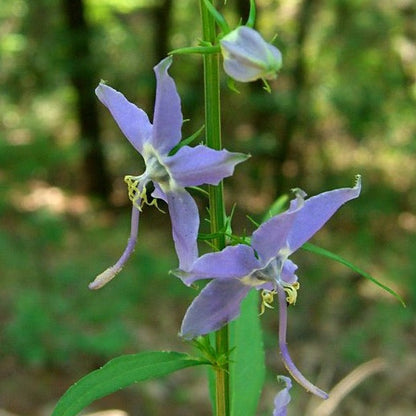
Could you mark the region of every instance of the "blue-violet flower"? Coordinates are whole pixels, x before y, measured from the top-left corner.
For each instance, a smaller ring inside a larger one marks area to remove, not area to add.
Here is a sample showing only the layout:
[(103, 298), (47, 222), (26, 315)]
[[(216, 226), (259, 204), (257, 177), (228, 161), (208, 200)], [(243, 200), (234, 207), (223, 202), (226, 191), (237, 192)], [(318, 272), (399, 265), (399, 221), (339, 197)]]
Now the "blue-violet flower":
[(261, 79), (270, 80), (275, 78), (282, 65), (282, 56), (280, 51), (275, 47), (265, 41), (257, 31), (247, 26), (240, 26), (220, 39), (220, 44), (223, 57), (223, 64), (225, 72), (232, 78), (241, 82), (249, 82)]
[(274, 295), (278, 295), (279, 305), (279, 348), (286, 367), (295, 380), (309, 391), (323, 398), (327, 398), (327, 394), (308, 381), (295, 366), (289, 354), (286, 343), (287, 313), (287, 303), (295, 303), (299, 284), (295, 272), (297, 267), (288, 257), (297, 250), (319, 230), (343, 204), (359, 195), (361, 187), (361, 181), (358, 175), (355, 187), (332, 190), (307, 199), (304, 191), (296, 190), (296, 198), (291, 201), (289, 209), (263, 223), (251, 236), (251, 246), (244, 244), (229, 246), (219, 252), (209, 253), (199, 257), (188, 271), (175, 270), (173, 273), (189, 285), (200, 279), (213, 279), (194, 300), (186, 312), (181, 329), (181, 334), (184, 338), (189, 339), (217, 330), (240, 314), (240, 304), (251, 288), (262, 290), (263, 307), (269, 307)]
[(152, 126), (146, 113), (130, 102), (121, 93), (101, 82), (96, 89), (96, 94), (101, 102), (108, 108), (119, 127), (132, 145), (141, 155), (145, 161), (146, 169), (142, 175), (125, 177), (129, 190), (129, 197), (132, 201), (131, 233), (125, 250), (117, 262), (102, 273), (88, 286), (92, 289), (98, 289), (112, 279), (121, 269), (133, 250), (137, 239), (139, 216), (143, 204), (156, 205), (156, 201), (148, 202), (147, 195), (147, 184), (153, 181), (154, 189), (152, 197), (162, 199), (167, 203), (171, 219), (173, 238), (181, 269), (188, 270), (198, 256), (197, 239), (199, 220), (197, 205), (185, 187), (207, 184), (217, 185), (224, 177), (232, 175), (235, 165), (245, 160), (247, 156), (240, 153), (232, 153), (225, 150), (217, 151), (200, 144), (194, 147), (183, 146), (171, 156), (170, 151), (177, 146), (181, 138), (181, 129), (183, 121), (180, 99), (174, 81), (167, 72), (173, 58), (167, 57), (154, 67), (157, 83), (154, 116)]

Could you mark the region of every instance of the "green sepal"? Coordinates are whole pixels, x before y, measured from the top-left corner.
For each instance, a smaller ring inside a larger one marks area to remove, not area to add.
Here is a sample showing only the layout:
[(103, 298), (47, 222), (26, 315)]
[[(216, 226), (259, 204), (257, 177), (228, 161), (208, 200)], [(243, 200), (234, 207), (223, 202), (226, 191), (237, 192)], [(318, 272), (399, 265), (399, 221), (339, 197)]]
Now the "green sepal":
[(262, 78), (263, 85), (263, 89), (270, 94), (271, 92), (272, 91), (270, 86), (266, 79)]
[(321, 255), (336, 261), (346, 266), (352, 270), (375, 284), (392, 295), (406, 308), (406, 305), (402, 297), (389, 287), (385, 285), (373, 277), (368, 273), (361, 269), (342, 257), (327, 250), (310, 243), (305, 243), (301, 248), (312, 253)]
[(227, 76), (226, 81), (227, 87), (232, 91), (236, 93), (240, 94), (240, 91), (237, 89), (234, 78), (228, 77)]
[(110, 361), (101, 368), (90, 373), (69, 388), (58, 402), (51, 416), (75, 416), (87, 406), (96, 400), (119, 390), (137, 382), (161, 377), (182, 369), (189, 367), (209, 364), (209, 362), (183, 353), (158, 351), (154, 352), (147, 352), (136, 354), (120, 356)]

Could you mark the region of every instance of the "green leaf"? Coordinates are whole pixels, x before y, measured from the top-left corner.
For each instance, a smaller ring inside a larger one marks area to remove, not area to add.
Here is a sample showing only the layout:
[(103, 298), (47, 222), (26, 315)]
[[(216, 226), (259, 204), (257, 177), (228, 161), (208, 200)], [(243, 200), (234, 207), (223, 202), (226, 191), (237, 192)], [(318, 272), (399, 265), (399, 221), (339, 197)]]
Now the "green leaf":
[(200, 187), (196, 186), (189, 186), (188, 189), (191, 189), (198, 193), (204, 197), (208, 198), (209, 196), (209, 192), (205, 190)]
[(289, 196), (288, 194), (284, 194), (277, 198), (270, 207), (266, 213), (263, 217), (262, 222), (264, 222), (268, 220), (274, 216), (281, 213), (287, 208), (287, 204), (289, 200)]
[(230, 366), (230, 373), (232, 397), (231, 400), (231, 416), (255, 416), (265, 377), (265, 359), (263, 342), (258, 309), (258, 291), (252, 290), (243, 302), (239, 319), (230, 324), (231, 346), (237, 346), (231, 355)]
[(182, 353), (174, 352), (146, 352), (138, 354), (124, 355), (116, 358), (110, 361), (101, 368), (88, 374), (68, 389), (58, 402), (51, 416), (75, 416), (83, 409), (94, 401), (105, 396), (137, 382), (160, 377), (185, 368), (209, 363)]
[(187, 47), (175, 49), (169, 52), (169, 55), (188, 54), (201, 54), (203, 55), (219, 53), (221, 50), (219, 46), (220, 45), (214, 45), (212, 46), (203, 46)]
[(369, 274), (342, 257), (327, 250), (310, 243), (305, 243), (301, 248), (312, 253), (321, 255), (336, 261), (346, 266), (362, 276), (369, 280), (389, 293), (397, 299), (404, 307), (406, 306), (404, 301), (399, 294), (398, 294), (392, 289), (380, 282)]
[(250, 0), (250, 6), (248, 19), (246, 23), (246, 26), (253, 28), (254, 28), (255, 24), (256, 16), (256, 9), (255, 0)]
[(205, 125), (203, 125), (203, 126), (190, 136), (187, 138), (182, 140), (169, 152), (169, 156), (173, 156), (174, 154), (178, 152), (179, 149), (186, 145), (188, 145), (198, 138), (199, 136), (205, 128)]
[(204, 0), (205, 6), (209, 12), (213, 17), (221, 29), (224, 35), (230, 32), (230, 29), (225, 19), (215, 8), (208, 0)]

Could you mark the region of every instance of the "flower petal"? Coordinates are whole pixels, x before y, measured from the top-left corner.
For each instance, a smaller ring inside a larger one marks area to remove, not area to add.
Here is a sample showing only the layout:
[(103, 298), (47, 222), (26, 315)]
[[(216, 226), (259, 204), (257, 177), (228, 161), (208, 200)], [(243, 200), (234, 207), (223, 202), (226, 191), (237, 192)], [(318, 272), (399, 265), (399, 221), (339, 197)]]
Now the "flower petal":
[(152, 192), (151, 196), (156, 199), (160, 199), (167, 203), (167, 197), (165, 193), (157, 182), (153, 182), (154, 188), (153, 192)]
[(181, 328), (181, 335), (186, 339), (191, 339), (197, 336), (206, 334), (219, 329), (224, 325), (239, 316), (241, 303), (251, 288), (243, 284), (237, 279), (231, 279), (233, 280), (223, 281), (214, 280), (209, 283), (194, 300), (186, 312)]
[(119, 92), (101, 82), (96, 89), (95, 92), (100, 101), (109, 109), (114, 119), (123, 133), (135, 149), (140, 153), (142, 152), (143, 144), (151, 138), (152, 130), (152, 126), (146, 113), (135, 105), (131, 103)]
[(301, 207), (289, 210), (273, 217), (267, 221), (260, 225), (260, 227), (252, 234), (251, 245), (256, 251), (262, 262), (265, 265), (273, 258), (277, 256), (279, 251), (287, 246), (287, 240), (298, 212)]
[(224, 178), (232, 175), (234, 170), (235, 165), (247, 159), (247, 155), (240, 153), (234, 153), (223, 150), (220, 151), (209, 148), (203, 145), (199, 145), (195, 147), (184, 146), (174, 155), (165, 159), (165, 163), (169, 169), (175, 181), (180, 185), (184, 187), (189, 186), (197, 186), (203, 184), (209, 184), (216, 185)]
[(246, 26), (240, 26), (222, 38), (220, 42), (221, 46), (225, 52), (225, 54), (230, 53), (240, 58), (243, 58), (251, 62), (251, 60), (263, 66), (270, 58), (270, 47), (277, 50), (279, 53), (273, 55), (281, 57), (280, 52), (274, 47), (266, 42), (256, 30)]
[(284, 263), (282, 268), (281, 275), (280, 277), (282, 281), (289, 284), (293, 284), (297, 282), (298, 281), (298, 277), (295, 273), (298, 268), (299, 267), (295, 264), (289, 259), (287, 259)]
[(179, 267), (187, 272), (198, 257), (197, 238), (199, 223), (199, 217), (197, 205), (189, 193), (184, 190), (176, 192), (168, 192), (166, 194), (172, 226), (173, 237), (176, 250), (179, 260)]
[(192, 265), (191, 269), (184, 273), (180, 271), (178, 272), (173, 271), (174, 274), (181, 278), (188, 285), (197, 280), (213, 278), (223, 280), (243, 277), (249, 275), (252, 271), (261, 267), (258, 261), (254, 255), (253, 249), (247, 245), (240, 244), (235, 246), (229, 246), (219, 252), (209, 253), (202, 256)]
[(361, 180), (357, 176), (357, 184), (352, 188), (342, 188), (322, 193), (318, 195), (305, 200), (304, 205), (298, 211), (291, 231), (288, 237), (288, 244), (291, 252), (294, 252), (313, 236), (334, 214), (342, 205), (350, 200), (358, 197), (361, 189)]
[(278, 376), (279, 380), (285, 382), (285, 388), (280, 391), (275, 397), (274, 402), (274, 407), (273, 416), (287, 416), (287, 407), (291, 399), (289, 391), (292, 387), (292, 383), (290, 378), (283, 376)]
[(168, 57), (163, 60), (157, 65), (154, 68), (157, 80), (155, 105), (153, 123), (154, 126), (153, 131), (152, 143), (154, 147), (161, 155), (166, 154), (181, 140), (181, 131), (183, 119), (181, 111), (181, 107), (180, 98), (177, 92), (174, 80), (169, 75), (167, 71), (172, 62), (172, 58)]
[(291, 254), (312, 237), (330, 218), (343, 204), (352, 199), (358, 197), (361, 187), (360, 179), (357, 177), (357, 184), (352, 188), (343, 188), (322, 193), (306, 200), (303, 199), (305, 195), (302, 191), (298, 190), (296, 199), (292, 200), (289, 209), (283, 213), (275, 216), (261, 225), (253, 234), (251, 244), (261, 258), (263, 262), (267, 262), (274, 257), (278, 255), (279, 251), (286, 248), (288, 249), (287, 255)]
[(263, 71), (260, 68), (248, 65), (243, 65), (235, 59), (228, 59), (223, 61), (223, 66), (225, 73), (235, 80), (241, 82), (249, 82), (257, 80), (261, 77)]

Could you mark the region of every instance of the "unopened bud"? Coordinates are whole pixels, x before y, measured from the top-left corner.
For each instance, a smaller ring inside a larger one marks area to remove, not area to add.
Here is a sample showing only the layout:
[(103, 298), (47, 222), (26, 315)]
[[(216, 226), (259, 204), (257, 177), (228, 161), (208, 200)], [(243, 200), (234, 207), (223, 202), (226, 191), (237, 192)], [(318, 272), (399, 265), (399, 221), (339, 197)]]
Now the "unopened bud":
[(244, 82), (254, 81), (259, 79), (268, 80), (275, 79), (282, 65), (282, 56), (280, 51), (272, 45), (266, 42), (256, 30), (246, 26), (240, 26), (222, 38), (220, 41), (221, 48), (224, 60), (224, 70), (229, 76), (237, 81)]

